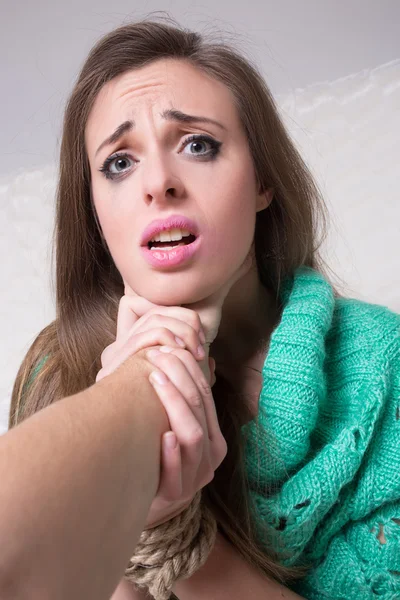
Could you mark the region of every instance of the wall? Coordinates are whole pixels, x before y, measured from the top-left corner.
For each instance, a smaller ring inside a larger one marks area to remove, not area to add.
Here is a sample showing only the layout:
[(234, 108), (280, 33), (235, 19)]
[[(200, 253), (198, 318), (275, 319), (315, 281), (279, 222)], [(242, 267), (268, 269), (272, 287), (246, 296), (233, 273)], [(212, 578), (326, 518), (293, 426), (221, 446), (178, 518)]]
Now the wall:
[(204, 0), (197, 2), (182, 0), (135, 2), (124, 0), (112, 3), (108, 0), (72, 0), (65, 2), (50, 0), (23, 0), (14, 3), (0, 0), (1, 8), (0, 30), (1, 88), (0, 130), (1, 134), (0, 173), (6, 174), (21, 169), (56, 162), (63, 106), (77, 72), (94, 41), (104, 33), (126, 20), (141, 18), (147, 13), (158, 10), (167, 11), (184, 25), (207, 31), (222, 29), (252, 57), (256, 60), (274, 93), (286, 93), (316, 82), (333, 80), (366, 68), (373, 68), (400, 56), (400, 2), (396, 0), (278, 0), (249, 0), (245, 2), (226, 0)]
[[(282, 116), (293, 138), (312, 169), (327, 201), (331, 217), (331, 227), (323, 251), (333, 270), (343, 281), (343, 292), (350, 296), (385, 305), (400, 313), (399, 202), (400, 176), (399, 165), (400, 101), (400, 47), (392, 32), (395, 3), (380, 3), (381, 13), (369, 6), (349, 25), (341, 8), (335, 15), (332, 2), (322, 3), (326, 11), (315, 12), (315, 21), (310, 16), (313, 2), (303, 2), (304, 13), (288, 9), (296, 5), (283, 2), (275, 5), (268, 19), (266, 8), (263, 23), (256, 13), (246, 14), (243, 9), (224, 10), (247, 36), (247, 49), (264, 58), (263, 71), (272, 84)], [(54, 150), (60, 125), (59, 109), (79, 63), (100, 30), (121, 22), (123, 14), (108, 13), (99, 1), (94, 9), (77, 9), (73, 2), (63, 9), (41, 2), (35, 13), (28, 3), (19, 5), (19, 12), (25, 10), (26, 19), (11, 32), (13, 7), (7, 15), (8, 23), (0, 22), (2, 44), (9, 35), (9, 62), (3, 60), (5, 90), (1, 102), (2, 155), (0, 178), (0, 275), (2, 284), (0, 299), (0, 434), (6, 431), (9, 400), (15, 375), (26, 351), (40, 330), (55, 317), (54, 296), (51, 284), (51, 239), (56, 173)], [(188, 8), (184, 16), (187, 21), (203, 18), (204, 3), (200, 11)], [(386, 18), (388, 36), (381, 33)], [(346, 11), (358, 4), (348, 1)]]

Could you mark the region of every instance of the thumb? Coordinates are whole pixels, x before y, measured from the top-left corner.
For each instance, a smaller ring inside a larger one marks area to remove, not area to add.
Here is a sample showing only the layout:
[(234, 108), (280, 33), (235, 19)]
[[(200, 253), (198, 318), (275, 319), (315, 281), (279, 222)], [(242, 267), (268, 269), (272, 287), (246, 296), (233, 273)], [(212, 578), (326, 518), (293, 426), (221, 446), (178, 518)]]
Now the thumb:
[(127, 335), (127, 334), (138, 320), (149, 311), (157, 306), (138, 294), (130, 287), (128, 283), (124, 281), (124, 296), (121, 300), (119, 306), (117, 318), (117, 330), (116, 335), (117, 339), (121, 339)]
[(124, 294), (130, 298), (134, 298), (135, 312), (139, 318), (151, 309), (157, 307), (158, 305), (151, 302), (145, 298), (136, 293), (129, 285), (125, 280), (124, 283)]

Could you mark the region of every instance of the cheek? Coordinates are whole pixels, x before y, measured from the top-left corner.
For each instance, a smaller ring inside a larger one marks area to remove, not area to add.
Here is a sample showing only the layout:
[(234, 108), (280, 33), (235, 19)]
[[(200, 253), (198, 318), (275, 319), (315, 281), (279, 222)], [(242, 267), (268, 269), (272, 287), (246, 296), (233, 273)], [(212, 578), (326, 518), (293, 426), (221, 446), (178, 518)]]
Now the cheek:
[(246, 171), (236, 171), (232, 178), (232, 169), (229, 177), (219, 181), (219, 185), (215, 186), (211, 201), (213, 208), (211, 215), (216, 232), (212, 240), (212, 246), (219, 259), (229, 263), (240, 259), (252, 243), (254, 234), (256, 210), (254, 187), (254, 182), (248, 175)]
[(105, 238), (112, 251), (114, 245), (121, 241), (129, 230), (127, 224), (130, 223), (129, 207), (132, 212), (132, 208), (122, 202), (120, 194), (116, 191), (102, 189), (102, 185), (98, 185), (93, 191), (94, 202), (99, 221)]
[(111, 194), (103, 195), (96, 195), (95, 206), (100, 226), (112, 258), (119, 272), (123, 277), (128, 266), (132, 261), (133, 256), (130, 256), (129, 243), (133, 244), (133, 234), (130, 225), (130, 221), (118, 205), (115, 195)]

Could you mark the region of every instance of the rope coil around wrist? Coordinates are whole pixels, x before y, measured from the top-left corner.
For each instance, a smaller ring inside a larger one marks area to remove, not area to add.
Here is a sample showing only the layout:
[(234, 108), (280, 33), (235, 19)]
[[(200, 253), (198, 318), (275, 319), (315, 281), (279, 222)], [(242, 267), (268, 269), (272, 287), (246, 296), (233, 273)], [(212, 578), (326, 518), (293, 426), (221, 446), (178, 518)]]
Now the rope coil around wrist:
[(217, 526), (215, 519), (210, 510), (201, 501), (201, 492), (198, 492), (193, 499), (192, 503), (181, 513), (165, 523), (142, 532), (138, 543), (125, 571), (125, 578), (139, 587), (146, 587), (155, 600), (169, 600), (173, 585), (176, 580), (188, 578), (200, 568), (206, 561), (213, 547), (216, 538)]

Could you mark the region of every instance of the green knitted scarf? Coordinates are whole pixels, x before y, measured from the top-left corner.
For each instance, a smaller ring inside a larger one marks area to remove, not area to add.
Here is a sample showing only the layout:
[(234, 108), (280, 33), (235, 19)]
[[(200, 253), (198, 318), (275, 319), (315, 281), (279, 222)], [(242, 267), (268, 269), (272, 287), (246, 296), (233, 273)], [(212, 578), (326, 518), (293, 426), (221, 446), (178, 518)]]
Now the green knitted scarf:
[(296, 591), (310, 600), (335, 599), (355, 600), (400, 598), (400, 316), (383, 307), (348, 298), (335, 298), (331, 285), (320, 273), (308, 267), (301, 267), (283, 285), (281, 295), (283, 306), (282, 318), (272, 335), (263, 370), (263, 382), (257, 418), (244, 426), (247, 469), (257, 516), (273, 533), (265, 542), (274, 549), (285, 565), (312, 565), (308, 575), (295, 587)]

